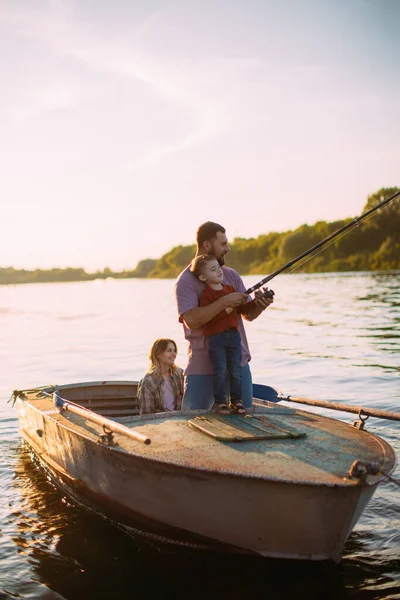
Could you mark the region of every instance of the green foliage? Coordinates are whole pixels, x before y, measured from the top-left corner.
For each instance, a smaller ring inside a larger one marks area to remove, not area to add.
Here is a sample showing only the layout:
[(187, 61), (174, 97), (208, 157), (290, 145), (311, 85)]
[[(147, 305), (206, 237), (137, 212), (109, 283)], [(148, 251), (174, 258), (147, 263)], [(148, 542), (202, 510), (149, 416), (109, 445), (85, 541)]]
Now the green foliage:
[(298, 256), (316, 244), (321, 238), (318, 234), (316, 226), (303, 225), (293, 232), (289, 232), (281, 238), (281, 241), (279, 251), (279, 258), (285, 263)]
[[(377, 235), (382, 243), (387, 236), (400, 236), (400, 200), (398, 197), (397, 199), (376, 211), (370, 219), (366, 221), (367, 225), (375, 227), (379, 232), (377, 230)], [(378, 192), (368, 197), (363, 213), (399, 191), (399, 188), (381, 188)]]
[[(325, 245), (312, 256), (295, 265), (296, 272), (322, 272), (384, 270), (400, 270), (400, 198), (397, 198), (346, 232)], [(231, 251), (228, 257), (228, 264), (242, 274), (258, 274), (263, 275), (273, 272), (295, 258), (351, 221), (347, 219), (333, 222), (318, 221), (313, 225), (302, 225), (293, 231), (272, 232), (248, 239), (235, 238), (231, 245)], [(134, 270), (118, 272), (111, 271), (108, 267), (91, 275), (80, 268), (57, 269), (28, 271), (10, 268), (0, 268), (0, 284), (31, 283), (63, 281), (78, 281), (109, 277), (122, 278), (140, 277), (145, 278), (175, 278), (190, 262), (194, 256), (196, 249), (195, 245), (184, 246), (180, 245), (173, 248), (159, 259), (145, 259), (140, 261)], [(400, 190), (397, 188), (383, 188), (368, 197), (363, 214)]]
[(195, 255), (196, 247), (195, 245), (187, 246), (180, 245), (173, 248), (166, 254), (156, 261), (154, 268), (150, 272), (148, 276), (154, 278), (174, 278), (189, 264)]
[(130, 277), (144, 278), (148, 277), (150, 273), (154, 268), (156, 264), (156, 259), (145, 259), (140, 261), (139, 262), (135, 270), (128, 272)]
[(64, 282), (72, 282), (99, 279), (105, 279), (109, 277), (116, 277), (121, 275), (106, 268), (102, 271), (98, 271), (92, 274), (88, 274), (83, 268), (54, 268), (50, 270), (37, 269), (33, 271), (23, 270), (25, 269), (18, 270), (10, 267), (8, 268), (0, 268), (0, 284), (39, 283)]
[(272, 258), (277, 256), (279, 252), (279, 244), (282, 234), (274, 232), (265, 235), (261, 235), (257, 238), (252, 238), (247, 240), (243, 238), (235, 238), (231, 245), (231, 252), (229, 255), (229, 265), (239, 272), (255, 272), (259, 265), (265, 261), (265, 257), (268, 256)]
[(370, 263), (373, 270), (395, 270), (399, 269), (400, 245), (400, 236), (398, 232), (396, 237), (392, 236), (385, 239), (378, 250), (371, 257)]
[(58, 282), (67, 282), (87, 280), (96, 278), (94, 277), (96, 276), (87, 274), (82, 268), (72, 268), (62, 269), (56, 268), (49, 270), (45, 270), (37, 269), (33, 271), (17, 270), (11, 267), (9, 268), (0, 268), (0, 284), (33, 283)]

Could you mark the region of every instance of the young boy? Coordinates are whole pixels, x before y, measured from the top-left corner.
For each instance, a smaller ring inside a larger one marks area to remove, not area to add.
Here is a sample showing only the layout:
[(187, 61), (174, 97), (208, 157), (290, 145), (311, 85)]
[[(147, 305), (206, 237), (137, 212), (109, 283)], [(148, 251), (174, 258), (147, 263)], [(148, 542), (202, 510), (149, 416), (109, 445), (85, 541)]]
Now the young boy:
[[(226, 308), (204, 325), (204, 332), (209, 344), (209, 354), (213, 367), (214, 399), (214, 410), (217, 414), (226, 415), (232, 411), (243, 415), (247, 412), (243, 405), (241, 398), (242, 359), (241, 338), (238, 329), (238, 316), (235, 308)], [(204, 282), (207, 286), (200, 298), (200, 306), (206, 306), (221, 297), (236, 291), (233, 286), (223, 284), (223, 271), (214, 255), (199, 255), (193, 260), (190, 270), (199, 280)], [(225, 402), (225, 385), (227, 371), (229, 375), (230, 389), (230, 408)]]

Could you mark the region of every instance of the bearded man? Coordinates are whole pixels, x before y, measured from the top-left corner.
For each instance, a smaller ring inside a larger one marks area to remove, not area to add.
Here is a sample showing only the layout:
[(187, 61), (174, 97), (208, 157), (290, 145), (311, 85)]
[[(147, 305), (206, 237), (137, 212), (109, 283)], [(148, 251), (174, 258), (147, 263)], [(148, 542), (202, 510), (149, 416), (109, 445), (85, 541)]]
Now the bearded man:
[(252, 379), (249, 364), (251, 358), (242, 317), (247, 321), (252, 321), (262, 314), (273, 302), (273, 298), (256, 293), (254, 301), (246, 292), (246, 288), (239, 274), (233, 269), (225, 266), (225, 257), (230, 250), (225, 228), (217, 223), (209, 221), (199, 226), (196, 236), (197, 249), (196, 256), (203, 254), (214, 254), (223, 270), (223, 283), (234, 287), (236, 291), (226, 295), (206, 306), (199, 307), (199, 299), (205, 288), (205, 284), (192, 274), (189, 264), (179, 275), (175, 284), (175, 293), (179, 320), (183, 325), (185, 338), (189, 342), (188, 359), (184, 374), (185, 375), (183, 408), (187, 410), (210, 409), (214, 402), (213, 379), (213, 367), (209, 358), (208, 343), (203, 331), (204, 325), (223, 310), (231, 308), (239, 310), (239, 329), (242, 347), (242, 400), (244, 407), (248, 410), (252, 408)]

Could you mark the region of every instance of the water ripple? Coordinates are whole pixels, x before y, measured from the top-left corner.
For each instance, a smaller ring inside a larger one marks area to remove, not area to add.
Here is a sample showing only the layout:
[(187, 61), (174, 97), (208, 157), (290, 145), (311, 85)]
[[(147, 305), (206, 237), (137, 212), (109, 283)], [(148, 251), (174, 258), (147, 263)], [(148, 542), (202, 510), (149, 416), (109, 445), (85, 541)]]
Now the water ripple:
[[(5, 366), (0, 385), (0, 481), (0, 558), (3, 570), (0, 588), (0, 597), (86, 600), (90, 598), (125, 598), (134, 595), (175, 595), (182, 589), (193, 598), (290, 597), (324, 600), (344, 598), (373, 599), (399, 599), (400, 541), (399, 489), (388, 482), (380, 486), (346, 544), (343, 561), (338, 567), (269, 560), (225, 559), (162, 548), (131, 539), (110, 524), (70, 503), (48, 478), (20, 438), (15, 411), (7, 401), (12, 390), (47, 384), (110, 379), (139, 379), (146, 370), (148, 350), (156, 337), (170, 337), (178, 342), (178, 364), (184, 365), (186, 348), (176, 315), (173, 297), (173, 281), (120, 280), (112, 282), (15, 286), (10, 290), (0, 287), (0, 363)], [(251, 364), (254, 381), (270, 385), (287, 394), (398, 411), (400, 403), (399, 367), (400, 273), (374, 274), (281, 275), (274, 282), (276, 303), (255, 322), (246, 324), (253, 359)], [(383, 436), (399, 453), (400, 423), (369, 419), (369, 430)], [(341, 413), (333, 415), (353, 423), (354, 415)], [(259, 279), (247, 276), (244, 283), (249, 287)], [(400, 481), (399, 466), (393, 476)]]

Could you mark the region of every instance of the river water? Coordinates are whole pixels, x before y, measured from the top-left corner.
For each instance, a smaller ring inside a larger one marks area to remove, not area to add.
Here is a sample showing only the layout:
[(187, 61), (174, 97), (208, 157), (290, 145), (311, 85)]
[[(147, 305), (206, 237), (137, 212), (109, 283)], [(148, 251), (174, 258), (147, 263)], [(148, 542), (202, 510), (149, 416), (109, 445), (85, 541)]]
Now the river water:
[[(117, 379), (139, 379), (146, 370), (148, 349), (156, 337), (169, 337), (178, 341), (178, 364), (184, 367), (186, 348), (182, 330), (176, 319), (172, 280), (110, 280), (78, 283), (0, 286), (0, 447), (0, 598), (65, 599), (72, 600), (133, 598), (142, 595), (194, 598), (276, 598), (340, 599), (400, 599), (400, 487), (388, 482), (381, 484), (345, 546), (342, 562), (338, 565), (239, 557), (227, 557), (159, 545), (144, 538), (132, 539), (110, 523), (72, 503), (50, 482), (20, 438), (15, 411), (7, 401), (12, 390), (48, 384)], [(393, 411), (400, 411), (400, 272), (299, 275), (283, 275), (274, 280), (275, 304), (256, 321), (246, 325), (253, 359), (251, 364), (254, 382), (269, 384), (286, 394), (356, 404)], [(400, 454), (400, 422), (369, 419), (368, 430), (384, 437)], [(356, 415), (320, 411), (351, 423)], [(258, 278), (245, 276), (245, 285), (252, 286)], [(399, 467), (392, 476), (400, 480)]]

